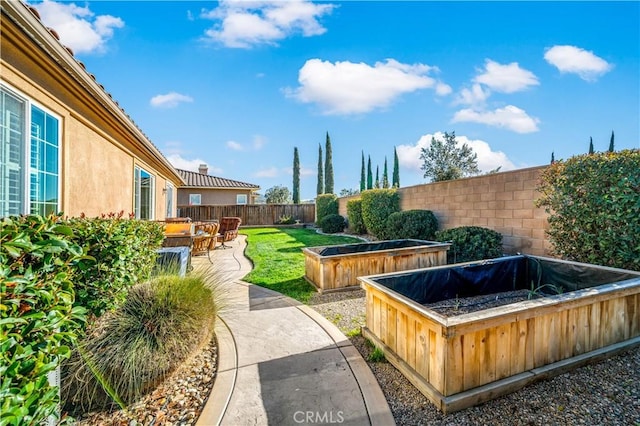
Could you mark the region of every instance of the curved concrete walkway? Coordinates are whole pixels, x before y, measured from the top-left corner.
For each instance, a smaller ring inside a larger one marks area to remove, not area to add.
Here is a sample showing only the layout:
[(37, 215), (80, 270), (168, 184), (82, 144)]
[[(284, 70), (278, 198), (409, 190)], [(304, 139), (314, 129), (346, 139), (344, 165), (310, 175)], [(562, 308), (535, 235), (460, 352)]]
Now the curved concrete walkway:
[[(219, 316), (216, 327), (218, 343), (218, 371), (212, 392), (198, 421), (198, 426), (211, 425), (289, 425), (312, 424), (374, 425), (388, 426), (395, 425), (390, 409), (375, 377), (357, 350), (336, 326), (309, 307), (274, 291), (246, 283), (241, 280), (252, 268), (250, 261), (243, 255), (247, 237), (241, 235), (225, 249), (218, 249), (211, 253), (215, 271), (224, 271), (225, 307)], [(212, 267), (206, 257), (193, 258), (194, 268)]]

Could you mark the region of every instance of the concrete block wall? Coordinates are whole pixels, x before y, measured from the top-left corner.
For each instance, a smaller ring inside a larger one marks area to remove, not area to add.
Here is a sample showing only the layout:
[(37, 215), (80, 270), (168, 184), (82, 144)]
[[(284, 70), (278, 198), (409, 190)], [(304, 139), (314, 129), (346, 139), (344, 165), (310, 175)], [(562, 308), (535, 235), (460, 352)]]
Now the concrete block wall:
[[(536, 190), (540, 174), (547, 166), (542, 166), (461, 179), (413, 186), (399, 189), (401, 206), (401, 210), (421, 209), (433, 211), (438, 220), (440, 230), (463, 226), (479, 226), (492, 229), (502, 234), (505, 253), (512, 254), (519, 252), (535, 255), (549, 256), (551, 247), (545, 232), (548, 228), (547, 215), (542, 208), (536, 208), (534, 202), (538, 195)], [(346, 217), (346, 202), (354, 197), (340, 198), (339, 213)]]

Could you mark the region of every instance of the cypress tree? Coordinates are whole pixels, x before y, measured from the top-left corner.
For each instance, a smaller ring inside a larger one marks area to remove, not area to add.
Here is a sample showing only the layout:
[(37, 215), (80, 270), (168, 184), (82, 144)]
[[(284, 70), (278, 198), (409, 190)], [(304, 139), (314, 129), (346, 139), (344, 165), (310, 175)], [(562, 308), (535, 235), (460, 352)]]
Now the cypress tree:
[(322, 148), (320, 143), (319, 145), (318, 167), (317, 176), (317, 195), (321, 195), (324, 194), (324, 184), (323, 171)]
[(361, 171), (360, 182), (360, 192), (363, 192), (366, 188), (365, 166), (364, 154), (362, 151)]
[(591, 136), (590, 139), (589, 152), (587, 153), (592, 154), (594, 153), (594, 148), (592, 138)]
[(367, 189), (372, 189), (373, 187), (373, 178), (372, 174), (371, 161), (370, 156), (368, 156), (367, 176)]
[(394, 164), (392, 182), (392, 186), (396, 188), (399, 188), (400, 184), (399, 180), (399, 162), (397, 152), (395, 146), (394, 149)]
[(613, 151), (614, 153), (614, 133), (612, 130), (611, 139), (610, 137), (610, 142), (608, 151), (612, 153)]
[(385, 188), (389, 188), (388, 172), (387, 163), (387, 158), (385, 156), (382, 183), (382, 187)]
[(555, 162), (554, 153), (555, 152), (552, 152), (551, 157), (551, 162), (549, 163), (553, 164)]
[(293, 170), (293, 189), (292, 193), (293, 204), (300, 204), (300, 166), (298, 148), (294, 146)]
[(325, 182), (325, 193), (330, 194), (334, 194), (334, 181), (332, 161), (332, 151), (330, 138), (328, 132), (326, 134), (325, 159), (325, 170), (324, 174)]
[(376, 171), (375, 184), (375, 188), (380, 188), (379, 171), (379, 166), (376, 166)]

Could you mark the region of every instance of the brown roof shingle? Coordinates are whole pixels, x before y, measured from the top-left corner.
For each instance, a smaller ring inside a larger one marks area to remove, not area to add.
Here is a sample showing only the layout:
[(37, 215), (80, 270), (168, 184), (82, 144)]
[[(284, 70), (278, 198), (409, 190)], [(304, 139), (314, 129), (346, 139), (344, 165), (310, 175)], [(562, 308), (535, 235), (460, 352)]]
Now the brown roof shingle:
[(256, 190), (260, 189), (259, 185), (228, 179), (180, 169), (177, 170), (185, 182), (185, 187), (211, 188), (212, 189), (247, 189)]

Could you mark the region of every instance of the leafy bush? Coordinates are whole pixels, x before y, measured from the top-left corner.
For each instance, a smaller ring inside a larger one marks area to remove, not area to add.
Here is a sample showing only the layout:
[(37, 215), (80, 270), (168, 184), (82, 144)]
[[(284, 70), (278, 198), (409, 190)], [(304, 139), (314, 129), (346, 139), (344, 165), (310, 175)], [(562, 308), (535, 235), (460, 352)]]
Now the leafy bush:
[(388, 238), (395, 239), (411, 239), (432, 240), (435, 236), (438, 225), (437, 219), (431, 210), (418, 210), (416, 209), (392, 213), (388, 218), (386, 222), (386, 234)]
[(276, 223), (277, 224), (283, 225), (292, 224), (296, 223), (296, 219), (292, 218), (294, 217), (286, 216), (280, 216), (280, 217)]
[(122, 213), (106, 215), (100, 218), (72, 218), (67, 223), (74, 229), (73, 240), (76, 244), (83, 246), (86, 253), (96, 261), (80, 261), (75, 271), (76, 305), (86, 307), (93, 316), (98, 317), (107, 311), (115, 308), (123, 302), (129, 287), (148, 279), (155, 265), (156, 253), (164, 238), (162, 224), (156, 222), (124, 218)]
[(362, 200), (360, 198), (347, 201), (347, 214), (349, 226), (352, 232), (356, 234), (366, 234), (367, 230), (364, 224), (362, 213)]
[(67, 404), (66, 409), (73, 413), (95, 409), (103, 409), (112, 406), (114, 400), (123, 407), (130, 404), (155, 388), (170, 374), (176, 370), (188, 357), (207, 343), (212, 337), (215, 318), (222, 305), (220, 287), (208, 283), (222, 282), (214, 276), (201, 273), (189, 273), (183, 277), (176, 275), (161, 275), (131, 288), (123, 305), (100, 318), (86, 338), (80, 344), (72, 359), (64, 364), (62, 393)]
[(452, 244), (447, 254), (447, 259), (448, 263), (458, 263), (499, 257), (503, 255), (502, 240), (502, 235), (496, 231), (486, 228), (474, 226), (462, 226), (441, 231), (436, 234), (436, 240), (443, 242), (451, 242)]
[(339, 210), (338, 197), (334, 194), (323, 194), (316, 197), (316, 222), (319, 226), (324, 217), (333, 214), (338, 214)]
[(324, 217), (319, 225), (324, 233), (335, 233), (342, 232), (346, 226), (345, 218), (340, 215), (336, 214), (331, 214)]
[(386, 230), (386, 220), (391, 214), (400, 211), (400, 203), (399, 194), (395, 188), (390, 189), (373, 189), (364, 191), (361, 195), (362, 205), (362, 213), (364, 225), (369, 232), (379, 239), (387, 239)]
[(617, 151), (576, 156), (564, 161), (556, 161), (543, 171), (538, 189), (542, 197), (535, 201), (538, 207), (543, 206), (549, 215), (549, 228), (548, 233), (555, 254), (569, 260), (635, 270), (640, 270), (640, 246), (637, 241), (640, 230), (640, 149)]
[(0, 376), (2, 380), (0, 386), (0, 424), (40, 424), (52, 415), (56, 415), (59, 401), (57, 387), (49, 385), (47, 375), (58, 367), (61, 361), (70, 355), (70, 347), (77, 337), (77, 332), (84, 319), (83, 309), (73, 307), (74, 298), (72, 265), (82, 254), (81, 246), (68, 241), (72, 231), (56, 216), (43, 217), (34, 215), (16, 217), (4, 217), (0, 224)]

